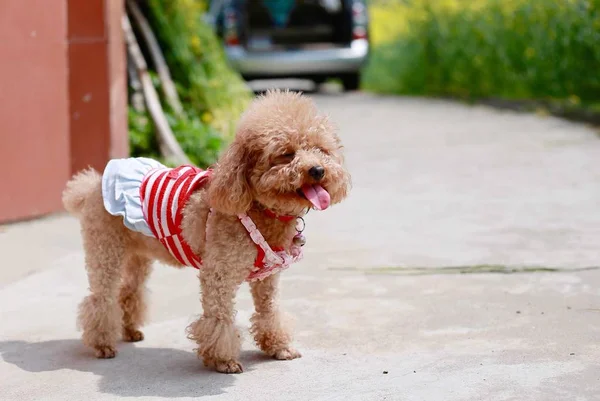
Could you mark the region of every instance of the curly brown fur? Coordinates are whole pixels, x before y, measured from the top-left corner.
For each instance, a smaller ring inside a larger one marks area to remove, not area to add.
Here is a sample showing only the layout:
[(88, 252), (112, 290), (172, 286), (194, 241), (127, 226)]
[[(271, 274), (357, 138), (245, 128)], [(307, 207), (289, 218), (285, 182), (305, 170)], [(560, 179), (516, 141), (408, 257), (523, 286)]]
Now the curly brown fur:
[[(182, 236), (204, 262), (200, 274), (203, 315), (187, 328), (188, 337), (198, 344), (197, 352), (207, 366), (211, 366), (220, 372), (237, 373), (243, 370), (238, 358), (241, 345), (240, 333), (235, 326), (235, 295), (241, 283), (247, 278), (256, 257), (256, 248), (236, 215), (245, 212), (251, 217), (271, 247), (283, 247), (288, 252), (295, 232), (295, 221), (284, 222), (265, 216), (264, 209), (268, 208), (281, 215), (300, 215), (312, 205), (300, 190), (303, 186), (319, 184), (329, 193), (332, 205), (347, 197), (350, 185), (350, 176), (343, 166), (342, 145), (329, 120), (320, 114), (311, 100), (299, 94), (271, 90), (252, 104), (241, 119), (236, 137), (219, 161), (208, 185), (191, 196), (183, 211)], [(139, 341), (144, 338), (140, 328), (144, 321), (145, 311), (144, 283), (150, 272), (150, 264), (154, 259), (178, 267), (182, 267), (157, 240), (127, 229), (120, 218), (110, 215), (103, 207), (100, 174), (90, 169), (78, 174), (68, 183), (62, 198), (65, 208), (80, 219), (90, 291), (79, 307), (79, 323), (83, 331), (83, 343), (95, 349), (98, 358), (110, 358), (116, 356), (116, 344), (120, 333), (125, 341)], [(291, 345), (292, 338), (282, 321), (277, 304), (278, 274), (250, 284), (256, 311), (252, 318), (251, 331), (258, 346), (267, 354), (278, 359), (292, 359), (301, 356)], [(324, 167), (324, 177), (316, 179), (308, 171), (314, 166)]]
[(147, 258), (135, 255), (128, 258), (123, 264), (122, 281), (119, 298), (119, 303), (123, 312), (123, 317), (122, 322), (123, 326), (122, 331), (123, 340), (129, 342), (135, 342), (143, 340), (143, 334), (139, 329), (143, 324), (146, 316), (145, 289), (144, 284), (151, 271), (151, 261)]
[(264, 280), (251, 283), (251, 291), (255, 306), (255, 312), (251, 319), (252, 326), (250, 330), (258, 347), (268, 355), (280, 360), (285, 359), (293, 359), (301, 356), (300, 353), (290, 346), (292, 338), (284, 326), (276, 302), (279, 274), (268, 277)]

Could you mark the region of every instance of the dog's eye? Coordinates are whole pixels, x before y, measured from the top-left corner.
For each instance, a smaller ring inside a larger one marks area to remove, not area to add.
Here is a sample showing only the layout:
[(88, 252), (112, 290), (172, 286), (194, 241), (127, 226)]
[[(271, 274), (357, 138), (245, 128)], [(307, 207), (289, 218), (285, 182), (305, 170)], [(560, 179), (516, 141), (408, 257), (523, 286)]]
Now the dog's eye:
[(286, 153), (281, 155), (275, 158), (274, 161), (275, 164), (284, 164), (289, 163), (293, 160), (295, 156), (295, 152), (288, 152)]

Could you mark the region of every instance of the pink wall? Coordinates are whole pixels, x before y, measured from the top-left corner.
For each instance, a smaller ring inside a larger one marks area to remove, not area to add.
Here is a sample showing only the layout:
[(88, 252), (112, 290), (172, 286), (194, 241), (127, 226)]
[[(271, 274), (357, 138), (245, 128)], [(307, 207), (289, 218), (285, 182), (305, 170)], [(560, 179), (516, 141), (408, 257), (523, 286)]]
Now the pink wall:
[(32, 217), (61, 210), (60, 196), (65, 183), (72, 173), (90, 165), (101, 170), (109, 157), (122, 157), (128, 154), (127, 139), (125, 56), (120, 24), (123, 7), (122, 0), (0, 0), (0, 7), (0, 142), (0, 167), (3, 173), (0, 179), (0, 222)]

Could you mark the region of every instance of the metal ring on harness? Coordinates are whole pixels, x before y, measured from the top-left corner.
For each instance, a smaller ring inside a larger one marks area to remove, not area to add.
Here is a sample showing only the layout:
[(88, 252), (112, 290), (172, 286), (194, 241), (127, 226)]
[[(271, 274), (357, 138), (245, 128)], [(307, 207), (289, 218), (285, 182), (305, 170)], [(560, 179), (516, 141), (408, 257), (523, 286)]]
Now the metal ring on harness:
[[(305, 230), (306, 224), (303, 218), (303, 217), (298, 216), (300, 217), (297, 217), (297, 221), (296, 230), (298, 234), (300, 234)], [(302, 227), (300, 230), (298, 227), (298, 223), (301, 222), (302, 222)]]

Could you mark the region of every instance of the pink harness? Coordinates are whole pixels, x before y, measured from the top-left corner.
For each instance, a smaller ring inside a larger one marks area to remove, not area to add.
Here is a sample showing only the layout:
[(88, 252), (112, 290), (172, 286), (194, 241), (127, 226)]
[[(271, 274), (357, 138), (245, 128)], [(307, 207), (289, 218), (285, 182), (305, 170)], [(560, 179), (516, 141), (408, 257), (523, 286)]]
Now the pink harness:
[(293, 242), (290, 249), (291, 253), (290, 255), (281, 248), (272, 249), (262, 235), (250, 217), (244, 214), (238, 215), (238, 217), (246, 229), (257, 248), (257, 256), (252, 271), (247, 279), (249, 281), (261, 280), (275, 273), (279, 272), (288, 268), (290, 264), (294, 263), (302, 259), (303, 254), (301, 246)]
[[(140, 195), (144, 217), (154, 235), (176, 260), (185, 265), (200, 269), (203, 265), (200, 257), (194, 253), (183, 237), (181, 231), (181, 225), (183, 208), (193, 192), (203, 187), (209, 180), (212, 173), (211, 169), (203, 170), (193, 166), (182, 166), (175, 168), (159, 168), (151, 170), (144, 176), (140, 189)], [(238, 217), (249, 234), (257, 249), (257, 256), (247, 281), (261, 280), (285, 269), (292, 263), (299, 261), (303, 255), (301, 246), (293, 241), (289, 254), (282, 248), (271, 248), (249, 216), (241, 213)], [(295, 217), (291, 216), (278, 217), (269, 211), (265, 211), (266, 215), (285, 221), (290, 221)]]

